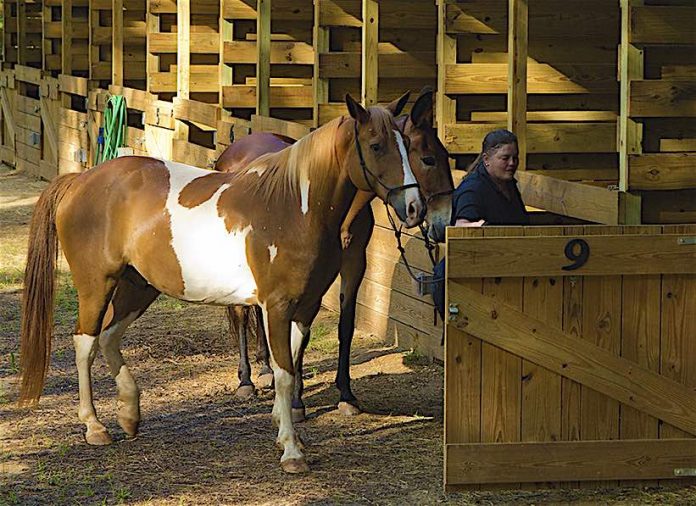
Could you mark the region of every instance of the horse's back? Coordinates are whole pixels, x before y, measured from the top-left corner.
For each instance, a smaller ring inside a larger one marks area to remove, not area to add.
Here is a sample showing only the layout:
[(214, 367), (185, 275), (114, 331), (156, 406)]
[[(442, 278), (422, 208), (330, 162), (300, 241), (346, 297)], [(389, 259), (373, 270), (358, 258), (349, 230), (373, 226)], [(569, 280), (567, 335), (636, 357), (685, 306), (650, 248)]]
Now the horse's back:
[(252, 161), (265, 154), (279, 152), (292, 144), (291, 140), (278, 135), (265, 132), (258, 132), (241, 138), (232, 143), (223, 153), (217, 161), (215, 165), (215, 170), (222, 172), (234, 172), (242, 169), (248, 166)]

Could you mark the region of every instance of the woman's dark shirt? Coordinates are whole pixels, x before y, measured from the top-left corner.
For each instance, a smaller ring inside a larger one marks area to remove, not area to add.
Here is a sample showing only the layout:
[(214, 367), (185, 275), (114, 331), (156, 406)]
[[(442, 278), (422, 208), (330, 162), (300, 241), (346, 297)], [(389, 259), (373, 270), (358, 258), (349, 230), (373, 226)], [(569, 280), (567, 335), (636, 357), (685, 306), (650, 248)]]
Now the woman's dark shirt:
[(462, 182), (453, 194), (453, 208), (451, 225), (455, 225), (458, 218), (473, 222), (483, 219), (488, 225), (529, 225), (529, 217), (527, 213), (518, 188), (517, 183), (514, 179), (508, 183), (509, 187), (510, 199), (506, 197), (492, 180), (483, 164), (479, 164)]

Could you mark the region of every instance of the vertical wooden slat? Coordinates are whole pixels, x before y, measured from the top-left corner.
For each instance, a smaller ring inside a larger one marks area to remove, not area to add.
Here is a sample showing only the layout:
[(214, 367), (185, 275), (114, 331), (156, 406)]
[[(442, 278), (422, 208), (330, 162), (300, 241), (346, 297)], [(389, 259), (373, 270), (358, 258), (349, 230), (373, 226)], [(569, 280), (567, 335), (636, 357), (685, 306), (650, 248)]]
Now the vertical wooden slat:
[(519, 158), (519, 169), (523, 171), (526, 167), (526, 123), (527, 101), (527, 65), (528, 43), (528, 11), (527, 0), (509, 0), (508, 31), (508, 105), (507, 126), (509, 130), (516, 134), (518, 140)]
[[(583, 338), (616, 355), (620, 355), (621, 339), (621, 296), (622, 276), (608, 276), (584, 278), (583, 297)], [(581, 388), (581, 439), (587, 440), (619, 439), (619, 402), (586, 387)], [(621, 227), (596, 227), (592, 226), (585, 229), (586, 235), (621, 234)], [(583, 486), (617, 485), (609, 482), (605, 484), (588, 484)]]
[(379, 35), (378, 31), (379, 23), (379, 3), (375, 0), (362, 0), (362, 17), (363, 21), (362, 30), (361, 71), (361, 101), (365, 107), (377, 104), (378, 88), (378, 43)]
[(26, 29), (27, 11), (26, 0), (17, 0), (17, 61), (19, 65), (27, 65), (27, 55), (28, 47), (26, 39)]
[(61, 73), (70, 75), (72, 72), (72, 60), (73, 56), (72, 51), (72, 0), (62, 0), (62, 13), (61, 22), (62, 26), (61, 59)]
[(219, 91), (219, 98), (218, 102), (221, 108), (222, 107), (223, 101), (223, 87), (233, 85), (233, 69), (231, 65), (227, 65), (224, 61), (224, 54), (225, 42), (231, 41), (233, 40), (234, 24), (225, 18), (224, 11), (224, 0), (220, 0), (220, 14), (219, 18), (220, 36), (220, 41), (219, 52), (220, 56), (219, 67), (219, 80), (220, 84)]
[[(643, 276), (623, 276), (622, 305), (621, 356), (645, 368), (659, 372), (660, 360), (660, 324), (661, 302), (661, 275), (647, 275)], [(621, 405), (620, 439), (658, 439), (658, 420), (629, 406)], [(624, 234), (661, 234), (661, 226), (644, 227), (623, 227)], [(651, 484), (646, 481), (640, 484)]]
[[(522, 369), (521, 441), (561, 441), (561, 376), (533, 363), (522, 360)], [(531, 277), (524, 279), (523, 298), (523, 313), (562, 330), (563, 318), (563, 278)], [(525, 236), (552, 236), (563, 235), (563, 227), (526, 227)], [(521, 487), (527, 489), (537, 488), (536, 484), (525, 484)]]
[[(189, 99), (190, 93), (190, 7), (189, 1), (177, 1), (177, 39), (178, 43), (177, 48), (177, 97), (184, 99)], [(179, 139), (188, 140), (188, 126), (180, 120), (176, 120), (174, 138)]]
[(123, 18), (123, 0), (112, 0), (112, 84), (118, 86), (123, 86), (124, 65), (123, 56), (123, 31), (124, 27)]
[(642, 0), (621, 0), (621, 42), (619, 50), (620, 111), (619, 122), (619, 189), (626, 192), (629, 188), (629, 154), (639, 154), (641, 150), (642, 125), (630, 119), (629, 115), (630, 101), (630, 84), (631, 80), (643, 79), (644, 71), (644, 55), (643, 51), (630, 43), (631, 27), (631, 6), (643, 4)]
[(444, 125), (452, 124), (456, 122), (456, 100), (444, 94), (446, 77), (446, 65), (456, 63), (456, 38), (447, 33), (446, 28), (446, 21), (447, 5), (446, 0), (438, 0), (438, 26), (436, 51), (437, 65), (437, 83), (436, 110), (436, 123), (438, 127), (438, 135), (444, 143)]
[[(520, 440), (521, 404), (521, 359), (492, 345), (482, 343), (482, 405), (486, 407), (482, 411), (482, 442), (516, 442)], [(483, 294), (522, 310), (523, 300), (523, 278), (485, 278), (483, 285)], [(484, 229), (484, 236), (488, 237), (523, 236), (523, 227), (492, 227)]]
[[(696, 321), (696, 275), (664, 275), (662, 279), (662, 287), (661, 300), (662, 304), (661, 333), (660, 371), (662, 375), (685, 385), (696, 388)], [(681, 438), (693, 438), (694, 436), (663, 422), (660, 426), (660, 439)], [(696, 236), (696, 225), (663, 226), (663, 233), (680, 234), (691, 236)], [(684, 484), (694, 484), (694, 478), (686, 478), (678, 481)]]
[(314, 51), (313, 85), (314, 89), (313, 120), (313, 126), (316, 127), (320, 126), (319, 108), (321, 104), (327, 104), (329, 99), (328, 90), (328, 80), (320, 76), (320, 55), (329, 51), (329, 30), (320, 24), (321, 16), (321, 8), (322, 2), (315, 0), (314, 5), (313, 45)]
[[(446, 333), (445, 344), (445, 450), (447, 444), (466, 443), (481, 442), (481, 341), (476, 337), (458, 332), (454, 332), (454, 336), (450, 336), (449, 329)], [(481, 293), (483, 285), (480, 278), (456, 280), (471, 289)], [(483, 229), (457, 229), (458, 233), (465, 237), (483, 237)], [(457, 487), (459, 489), (476, 490), (478, 486)], [(446, 306), (450, 301), (447, 295)], [(446, 280), (450, 279), (446, 273)], [(447, 454), (445, 460), (447, 466)]]
[(159, 71), (159, 57), (157, 54), (153, 53), (150, 47), (151, 35), (160, 32), (160, 17), (152, 12), (152, 6), (153, 0), (147, 0), (146, 11), (146, 34), (147, 38), (146, 51), (146, 57), (147, 81), (146, 90), (151, 92), (151, 78), (155, 73)]
[[(563, 277), (563, 329), (565, 333), (581, 340), (583, 330), (583, 276), (578, 276)], [(581, 384), (564, 377), (561, 382), (562, 407), (561, 412), (561, 436), (563, 441), (575, 441), (580, 440), (581, 414)], [(582, 226), (564, 227), (564, 236), (582, 235), (584, 230)], [(563, 487), (576, 487), (578, 482), (559, 483)]]
[(256, 114), (270, 116), (270, 60), (271, 38), (271, 0), (257, 0), (257, 59), (256, 104)]

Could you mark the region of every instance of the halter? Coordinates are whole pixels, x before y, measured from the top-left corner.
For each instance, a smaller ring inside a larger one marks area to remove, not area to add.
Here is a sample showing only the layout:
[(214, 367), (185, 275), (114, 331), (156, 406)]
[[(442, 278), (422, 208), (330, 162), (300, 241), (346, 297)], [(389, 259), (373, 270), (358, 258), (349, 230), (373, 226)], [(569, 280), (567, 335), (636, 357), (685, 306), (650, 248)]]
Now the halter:
[[(358, 136), (358, 125), (356, 120), (354, 126), (356, 152), (357, 151), (364, 178), (367, 183), (369, 188), (373, 193), (377, 194), (374, 187), (371, 183), (367, 176), (368, 174), (374, 178), (379, 185), (387, 191), (385, 202), (384, 202), (389, 215), (388, 206), (393, 193), (411, 188), (419, 188), (419, 183), (411, 183), (391, 188), (382, 181), (379, 176), (375, 174), (368, 168), (363, 155)], [(392, 220), (391, 215), (389, 220)]]

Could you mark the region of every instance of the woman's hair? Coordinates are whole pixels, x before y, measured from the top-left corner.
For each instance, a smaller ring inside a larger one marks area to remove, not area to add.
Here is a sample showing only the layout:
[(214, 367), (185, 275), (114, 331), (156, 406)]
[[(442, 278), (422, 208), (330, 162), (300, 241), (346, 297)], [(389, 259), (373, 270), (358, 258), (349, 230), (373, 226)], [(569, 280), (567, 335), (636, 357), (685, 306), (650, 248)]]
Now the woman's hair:
[(484, 138), (482, 144), (482, 150), (472, 164), (467, 167), (467, 172), (469, 172), (477, 167), (482, 162), (483, 154), (490, 153), (504, 145), (513, 144), (517, 144), (517, 138), (515, 134), (505, 129), (497, 129), (488, 133)]

